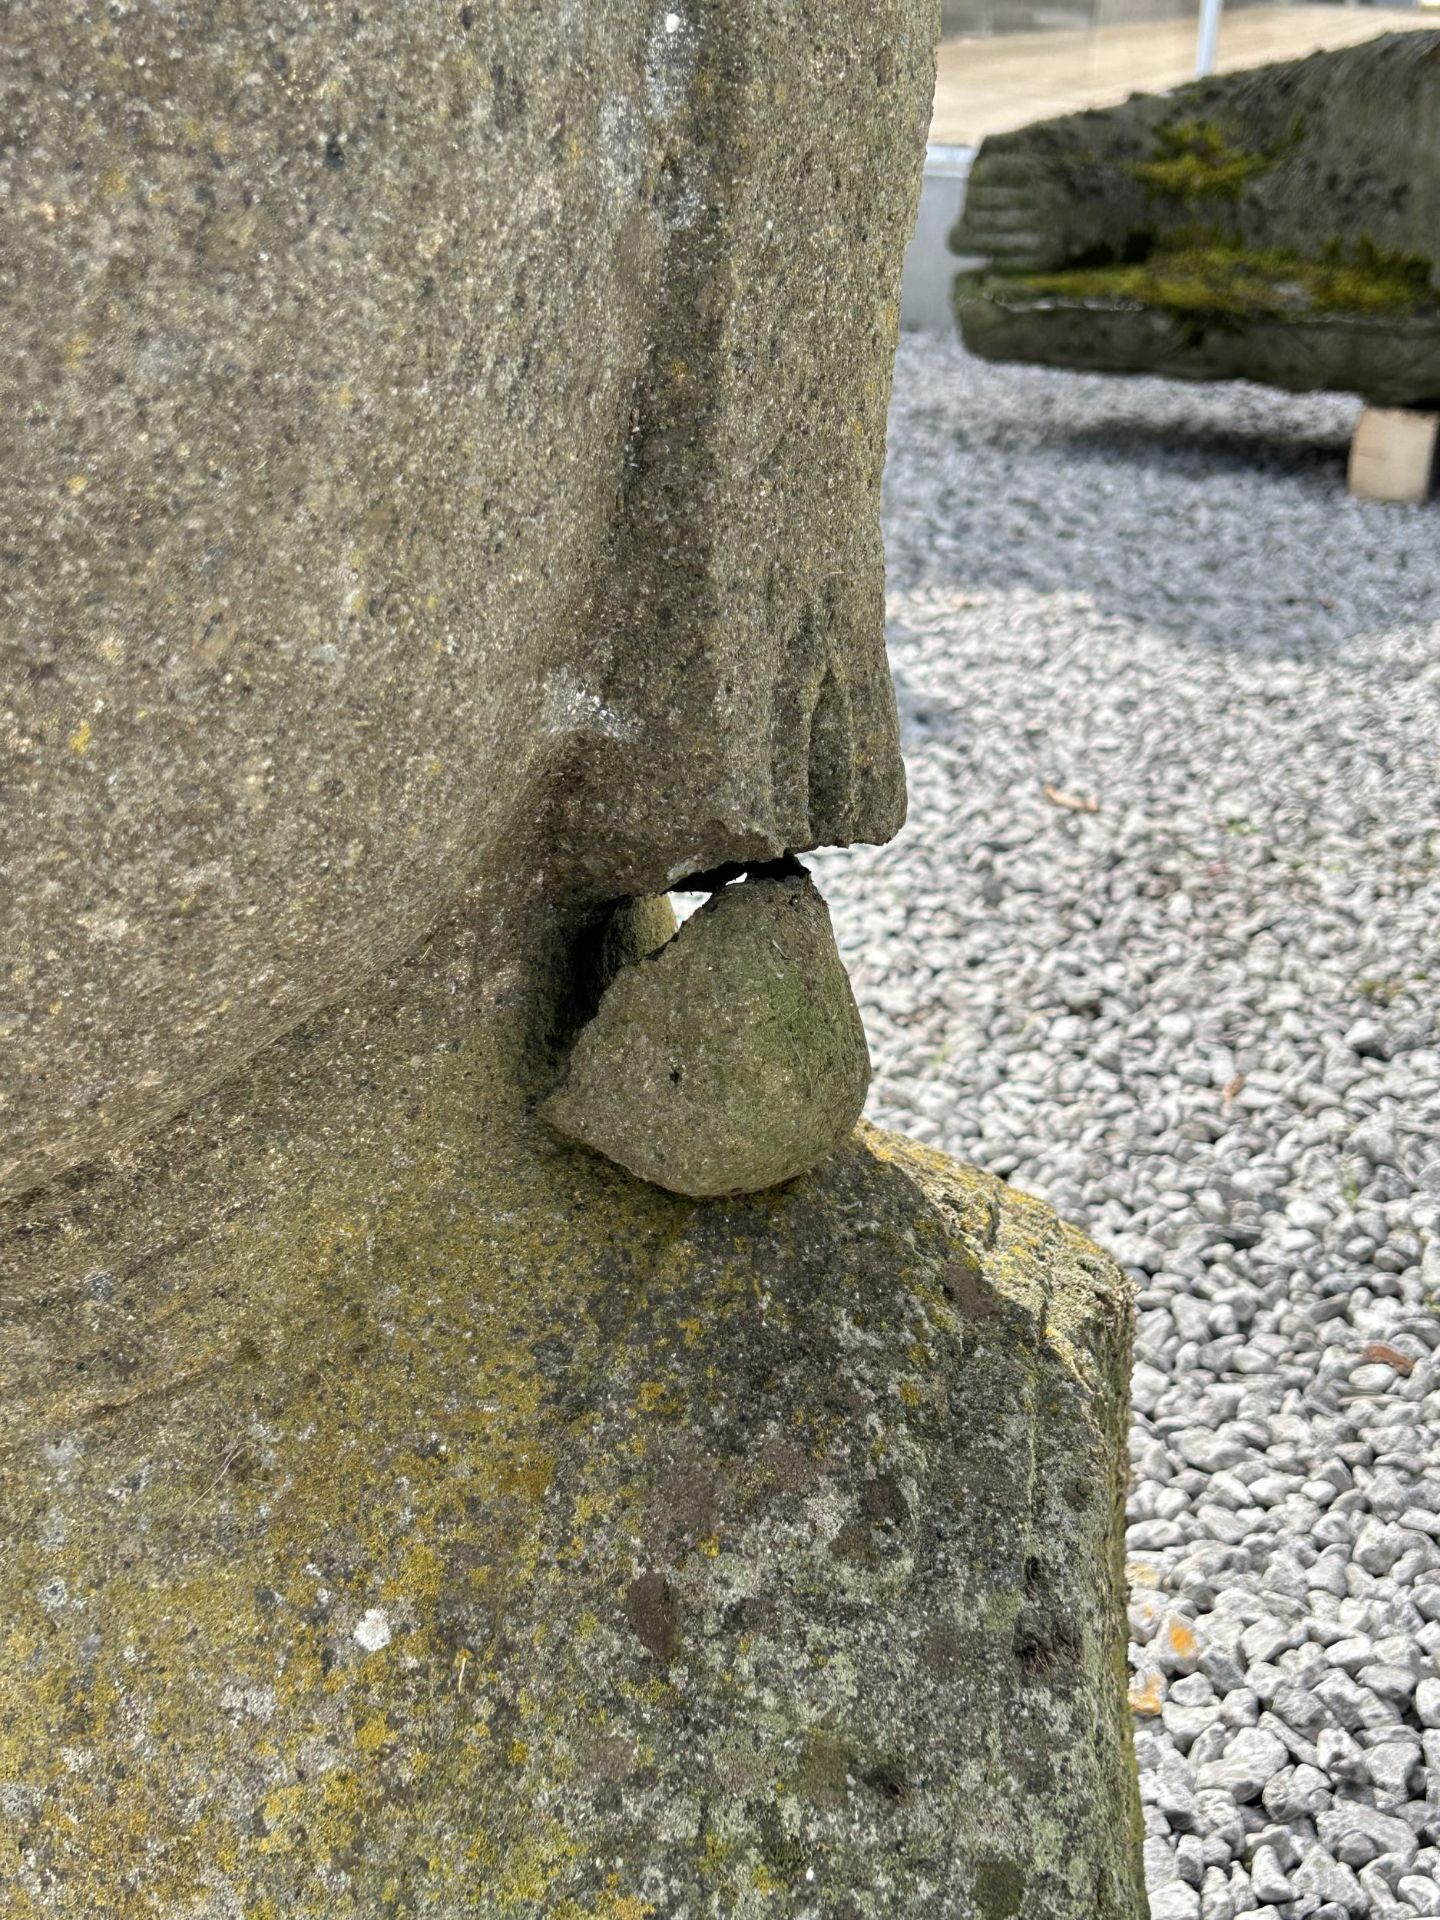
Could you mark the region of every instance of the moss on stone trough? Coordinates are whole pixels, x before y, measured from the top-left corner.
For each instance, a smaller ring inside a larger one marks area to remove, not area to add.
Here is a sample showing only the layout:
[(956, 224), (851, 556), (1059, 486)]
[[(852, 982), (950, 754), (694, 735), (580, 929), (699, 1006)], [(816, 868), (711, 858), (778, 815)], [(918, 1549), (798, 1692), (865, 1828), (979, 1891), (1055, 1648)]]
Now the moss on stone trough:
[(1161, 126), (1156, 131), (1154, 157), (1131, 165), (1132, 176), (1147, 188), (1188, 205), (1211, 198), (1238, 200), (1247, 182), (1273, 165), (1274, 154), (1251, 151), (1228, 142), (1222, 129), (1213, 121), (1189, 119)]
[(1178, 237), (1138, 262), (987, 280), (988, 289), (1002, 296), (1009, 292), (1084, 302), (1129, 301), (1182, 315), (1281, 316), (1304, 314), (1398, 315), (1438, 307), (1426, 260), (1382, 254), (1372, 246), (1330, 247), (1322, 258), (1308, 259), (1284, 250), (1252, 248), (1204, 234)]
[(1293, 62), (1207, 78), (1172, 92), (1136, 95), (1116, 107), (1065, 115), (985, 140), (976, 158), (952, 245), (992, 265), (956, 277), (955, 310), (968, 348), (983, 358), (1195, 380), (1248, 379), (1292, 391), (1349, 390), (1380, 406), (1430, 409), (1440, 403), (1440, 272), (1433, 218), (1433, 128), (1440, 103), (1440, 72), (1425, 36), (1394, 34)]

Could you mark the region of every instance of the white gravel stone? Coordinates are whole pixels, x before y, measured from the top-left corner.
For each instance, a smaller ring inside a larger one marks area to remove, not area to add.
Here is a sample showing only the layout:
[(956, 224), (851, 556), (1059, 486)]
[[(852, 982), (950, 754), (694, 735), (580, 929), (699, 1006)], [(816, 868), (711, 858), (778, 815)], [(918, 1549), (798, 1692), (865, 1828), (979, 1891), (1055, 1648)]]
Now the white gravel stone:
[(1352, 1914), (1364, 1914), (1368, 1906), (1368, 1900), (1353, 1869), (1333, 1859), (1320, 1843), (1310, 1843), (1302, 1848), (1302, 1857), (1292, 1876), (1297, 1894), (1322, 1903), (1332, 1903)]
[(1419, 1854), (1440, 1839), (1440, 993), (1440, 815), (1435, 768), (1440, 691), (1440, 550), (1432, 517), (1348, 499), (1339, 477), (1354, 401), (979, 365), (954, 344), (907, 338), (899, 354), (886, 485), (890, 637), (910, 779), (911, 821), (893, 847), (829, 852), (814, 859), (865, 1016), (875, 1065), (871, 1114), (1042, 1195), (1128, 1263), (1140, 1288), (1129, 1504), (1133, 1655), (1171, 1691), (1139, 1747), (1148, 1814), (1167, 1822), (1174, 1874), (1152, 1890), (1155, 1920), (1234, 1920), (1274, 1912), (1239, 1863), (1260, 1832), (1282, 1830), (1295, 1920), (1418, 1911), (1398, 1882), (1436, 1883)]
[(1206, 1871), (1200, 1891), (1200, 1920), (1234, 1920), (1235, 1908), (1227, 1875), (1217, 1866), (1210, 1866)]
[(1199, 1788), (1226, 1791), (1238, 1804), (1257, 1799), (1265, 1786), (1287, 1763), (1287, 1750), (1283, 1742), (1267, 1730), (1258, 1727), (1240, 1729), (1228, 1738), (1221, 1756), (1198, 1768)]
[(1280, 1905), (1291, 1901), (1295, 1891), (1274, 1850), (1268, 1846), (1258, 1846), (1250, 1863), (1251, 1885), (1256, 1896), (1264, 1905)]
[(1150, 1893), (1150, 1920), (1201, 1920), (1201, 1899), (1197, 1891), (1177, 1878), (1153, 1887)]
[(1356, 1802), (1345, 1802), (1315, 1816), (1319, 1839), (1335, 1858), (1358, 1869), (1383, 1856), (1396, 1858), (1403, 1870), (1413, 1864), (1418, 1848), (1418, 1841), (1405, 1819)]

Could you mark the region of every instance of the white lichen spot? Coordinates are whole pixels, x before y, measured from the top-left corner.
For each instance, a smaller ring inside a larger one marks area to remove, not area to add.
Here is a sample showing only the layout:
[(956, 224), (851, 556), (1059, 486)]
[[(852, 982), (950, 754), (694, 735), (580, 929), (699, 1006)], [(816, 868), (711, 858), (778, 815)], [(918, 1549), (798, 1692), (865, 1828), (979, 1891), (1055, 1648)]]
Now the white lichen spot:
[(222, 1688), (220, 1699), (221, 1708), (227, 1713), (247, 1716), (267, 1724), (273, 1717), (277, 1702), (274, 1687), (259, 1685), (240, 1685), (231, 1683)]
[(662, 119), (671, 118), (683, 104), (692, 82), (696, 51), (693, 33), (684, 30), (686, 24), (681, 13), (668, 11), (656, 17), (647, 48), (646, 87), (651, 112)]
[(41, 1584), (37, 1596), (42, 1607), (48, 1612), (53, 1613), (61, 1610), (65, 1607), (68, 1597), (68, 1589), (65, 1580), (57, 1576)]
[(392, 1627), (387, 1613), (382, 1609), (369, 1609), (360, 1619), (353, 1631), (353, 1639), (368, 1653), (378, 1652), (390, 1643), (392, 1636)]
[(600, 696), (586, 689), (567, 674), (561, 673), (548, 680), (545, 687), (542, 710), (542, 727), (551, 735), (596, 734), (622, 741), (630, 741), (638, 737), (636, 722), (606, 705)]
[(65, 1470), (71, 1467), (81, 1456), (81, 1442), (75, 1435), (65, 1435), (55, 1439), (42, 1442), (42, 1453), (48, 1466), (61, 1471), (61, 1476), (65, 1478)]
[(644, 165), (646, 140), (641, 117), (634, 104), (624, 96), (616, 95), (604, 101), (600, 107), (598, 155), (602, 174), (610, 186), (628, 198), (633, 196), (641, 181)]
[(668, 227), (686, 232), (696, 224), (704, 210), (704, 200), (698, 191), (687, 182), (677, 186), (670, 196), (665, 208), (665, 216)]

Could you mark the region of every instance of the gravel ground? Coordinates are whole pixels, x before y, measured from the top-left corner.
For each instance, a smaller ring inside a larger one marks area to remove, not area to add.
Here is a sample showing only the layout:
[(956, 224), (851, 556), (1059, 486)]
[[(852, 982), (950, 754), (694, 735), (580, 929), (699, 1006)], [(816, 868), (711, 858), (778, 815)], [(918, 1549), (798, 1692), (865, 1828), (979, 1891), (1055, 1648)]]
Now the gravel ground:
[(1132, 1665), (1154, 1920), (1440, 1915), (1440, 855), (1440, 504), (1417, 511), (1352, 502), (1343, 488), (1353, 401), (983, 367), (946, 342), (908, 340), (900, 354), (888, 476), (891, 644), (906, 733), (912, 819), (895, 846), (817, 858), (876, 1056), (873, 1115), (1040, 1193), (1119, 1255), (1141, 1286), (1130, 1509)]

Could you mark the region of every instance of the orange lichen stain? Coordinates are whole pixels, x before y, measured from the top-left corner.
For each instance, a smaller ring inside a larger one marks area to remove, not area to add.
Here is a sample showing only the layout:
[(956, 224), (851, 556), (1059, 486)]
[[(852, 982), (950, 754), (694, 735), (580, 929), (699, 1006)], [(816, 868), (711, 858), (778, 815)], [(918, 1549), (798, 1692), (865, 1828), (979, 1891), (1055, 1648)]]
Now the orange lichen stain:
[(1197, 1645), (1195, 1633), (1187, 1623), (1179, 1619), (1173, 1619), (1167, 1623), (1167, 1636), (1171, 1647), (1178, 1656), (1188, 1658), (1194, 1654)]
[(93, 730), (88, 719), (84, 719), (70, 735), (68, 744), (71, 750), (78, 754), (85, 753), (93, 736)]
[(1160, 1674), (1150, 1674), (1131, 1686), (1129, 1694), (1130, 1711), (1138, 1716), (1153, 1717), (1161, 1714), (1163, 1703), (1163, 1683)]

